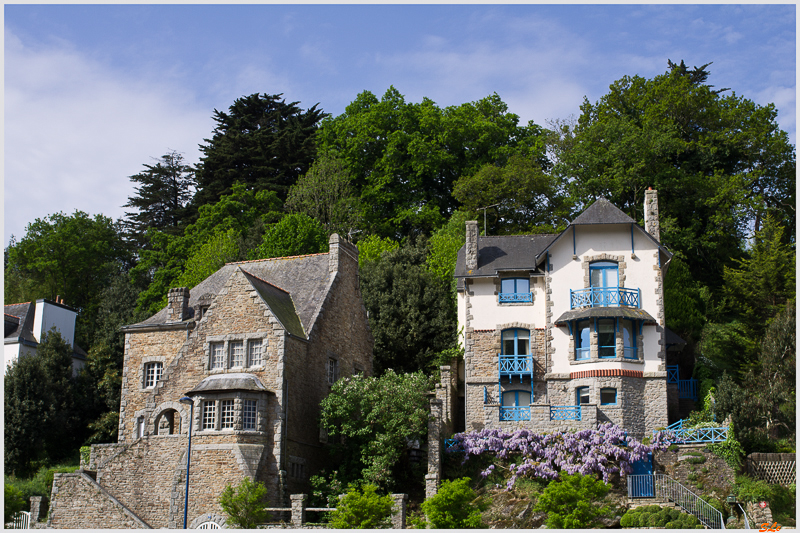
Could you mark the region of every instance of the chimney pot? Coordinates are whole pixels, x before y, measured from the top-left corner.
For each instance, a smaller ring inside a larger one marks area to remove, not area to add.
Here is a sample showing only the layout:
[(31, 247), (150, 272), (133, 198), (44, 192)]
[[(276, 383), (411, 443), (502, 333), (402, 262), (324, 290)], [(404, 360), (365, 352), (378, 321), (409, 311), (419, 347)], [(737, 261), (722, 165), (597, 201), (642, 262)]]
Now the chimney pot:
[(645, 193), (644, 214), (645, 230), (658, 241), (660, 242), (660, 231), (659, 214), (657, 190), (653, 190), (650, 186)]

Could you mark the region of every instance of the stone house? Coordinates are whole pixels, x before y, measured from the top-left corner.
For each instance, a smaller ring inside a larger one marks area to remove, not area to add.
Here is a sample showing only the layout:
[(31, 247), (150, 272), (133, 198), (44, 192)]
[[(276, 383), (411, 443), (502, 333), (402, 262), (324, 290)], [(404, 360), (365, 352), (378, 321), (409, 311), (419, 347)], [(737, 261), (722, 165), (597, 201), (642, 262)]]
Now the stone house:
[(644, 209), (645, 229), (602, 197), (592, 204), (559, 234), (479, 237), (477, 222), (466, 222), (466, 244), (459, 252), (455, 273), (458, 284), (458, 317), (465, 354), (460, 376), (459, 401), (450, 401), (445, 418), (464, 419), (464, 430), (525, 427), (540, 431), (593, 427), (611, 421), (639, 438), (668, 423), (666, 353), (663, 283), (672, 254), (660, 244), (657, 191), (647, 190)]
[[(58, 528), (131, 527), (183, 527), (188, 435), (191, 425), (192, 439), (189, 485), (188, 526), (224, 521), (217, 499), (226, 485), (236, 485), (245, 477), (265, 483), (270, 507), (289, 506), (289, 494), (308, 492), (308, 478), (326, 464), (325, 436), (318, 428), (319, 405), (339, 377), (357, 373), (372, 374), (372, 341), (359, 288), (357, 247), (333, 234), (329, 253), (227, 264), (193, 289), (170, 289), (168, 306), (143, 322), (125, 327), (125, 350), (118, 443), (93, 446), (81, 472), (55, 476), (49, 526)], [(179, 401), (188, 395), (191, 406)]]
[(63, 299), (56, 297), (56, 301), (45, 299), (21, 303), (4, 305), (4, 347), (5, 373), (14, 362), (23, 357), (35, 355), (44, 335), (54, 328), (59, 332), (64, 340), (73, 347), (72, 360), (73, 375), (75, 375), (85, 366), (86, 352), (75, 343), (75, 325), (78, 311), (64, 304)]

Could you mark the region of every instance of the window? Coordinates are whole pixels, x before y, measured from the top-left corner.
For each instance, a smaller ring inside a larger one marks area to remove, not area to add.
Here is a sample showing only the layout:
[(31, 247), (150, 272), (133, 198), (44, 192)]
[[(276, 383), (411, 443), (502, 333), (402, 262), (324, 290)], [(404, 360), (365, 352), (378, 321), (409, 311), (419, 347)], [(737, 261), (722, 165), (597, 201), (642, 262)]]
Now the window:
[(210, 429), (216, 429), (216, 401), (204, 401), (203, 403), (202, 430)]
[(530, 292), (530, 282), (529, 278), (506, 278), (501, 280), (501, 285), (500, 302), (532, 302), (532, 296)]
[(290, 473), (291, 477), (298, 479), (302, 479), (305, 477), (304, 464), (291, 462), (290, 465)]
[(256, 400), (243, 400), (243, 429), (256, 429)]
[(588, 320), (577, 321), (575, 336), (575, 344), (576, 360), (584, 360), (590, 358), (590, 341), (591, 337), (590, 332), (590, 321)]
[(249, 341), (248, 346), (249, 366), (259, 366), (263, 365), (262, 344), (262, 340), (260, 339)]
[(211, 363), (210, 367), (213, 369), (224, 368), (225, 364), (225, 358), (224, 347), (223, 343), (213, 343), (210, 345)]
[(136, 420), (136, 434), (138, 438), (140, 438), (144, 436), (145, 425), (144, 422), (144, 417), (139, 416)]
[(598, 354), (600, 358), (611, 358), (615, 357), (616, 351), (616, 344), (615, 319), (598, 319), (597, 322)]
[(590, 264), (590, 286), (593, 287), (601, 288), (618, 287), (618, 267), (617, 263), (604, 261)]
[(530, 333), (528, 330), (520, 329), (511, 329), (502, 331), (501, 355), (529, 355)]
[(622, 326), (624, 357), (631, 359), (638, 359), (637, 348), (636, 323), (631, 320), (622, 320)]
[(229, 343), (230, 357), (230, 367), (244, 367), (244, 341), (232, 341)]
[(616, 405), (617, 401), (617, 390), (613, 388), (601, 388), (600, 395), (600, 401), (601, 405)]
[(163, 363), (159, 362), (153, 362), (144, 364), (144, 388), (154, 388), (161, 377), (163, 369)]
[(234, 400), (221, 400), (221, 429), (233, 429), (235, 420)]
[(530, 391), (505, 391), (502, 395), (502, 407), (526, 407), (530, 406), (531, 395)]
[(581, 387), (576, 388), (576, 405), (588, 405), (590, 400), (589, 399), (589, 386)]
[(338, 367), (338, 361), (332, 358), (328, 358), (328, 381), (329, 385), (333, 385), (337, 379)]

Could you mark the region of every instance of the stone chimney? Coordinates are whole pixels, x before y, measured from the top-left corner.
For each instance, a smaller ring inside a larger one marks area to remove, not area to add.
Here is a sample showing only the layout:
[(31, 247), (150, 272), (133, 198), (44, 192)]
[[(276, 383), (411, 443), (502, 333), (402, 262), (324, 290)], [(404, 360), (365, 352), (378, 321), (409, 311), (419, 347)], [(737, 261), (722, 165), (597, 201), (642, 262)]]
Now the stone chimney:
[(167, 318), (165, 322), (170, 323), (180, 322), (188, 318), (189, 301), (190, 293), (189, 288), (183, 287), (179, 288), (173, 288), (169, 290), (168, 297)]
[(478, 250), (479, 240), (478, 221), (466, 221), (466, 269), (469, 271), (478, 269)]
[(649, 187), (645, 194), (644, 214), (645, 230), (658, 241), (660, 242), (660, 228), (659, 219), (658, 198), (657, 191)]

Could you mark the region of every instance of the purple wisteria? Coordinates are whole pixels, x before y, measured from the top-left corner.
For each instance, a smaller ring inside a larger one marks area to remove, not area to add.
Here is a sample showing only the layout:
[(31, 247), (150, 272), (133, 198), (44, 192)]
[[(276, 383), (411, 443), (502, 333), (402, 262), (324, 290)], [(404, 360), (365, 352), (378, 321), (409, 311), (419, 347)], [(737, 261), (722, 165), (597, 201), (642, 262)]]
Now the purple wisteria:
[[(632, 472), (631, 463), (646, 459), (647, 455), (656, 450), (665, 450), (669, 444), (669, 435), (665, 432), (657, 433), (651, 445), (645, 445), (627, 435), (625, 431), (613, 424), (606, 423), (596, 429), (588, 429), (575, 432), (561, 432), (541, 434), (523, 428), (510, 433), (500, 429), (486, 429), (470, 433), (460, 433), (453, 436), (457, 447), (465, 452), (463, 463), (472, 455), (491, 454), (500, 459), (506, 459), (513, 455), (521, 454), (523, 458), (522, 464), (512, 464), (508, 467), (512, 475), (507, 484), (510, 490), (517, 478), (522, 476), (552, 480), (558, 478), (560, 470), (571, 474), (601, 474), (604, 482), (608, 483), (611, 475), (619, 472), (626, 474)], [(494, 470), (495, 466), (491, 465), (480, 474), (485, 478)]]

